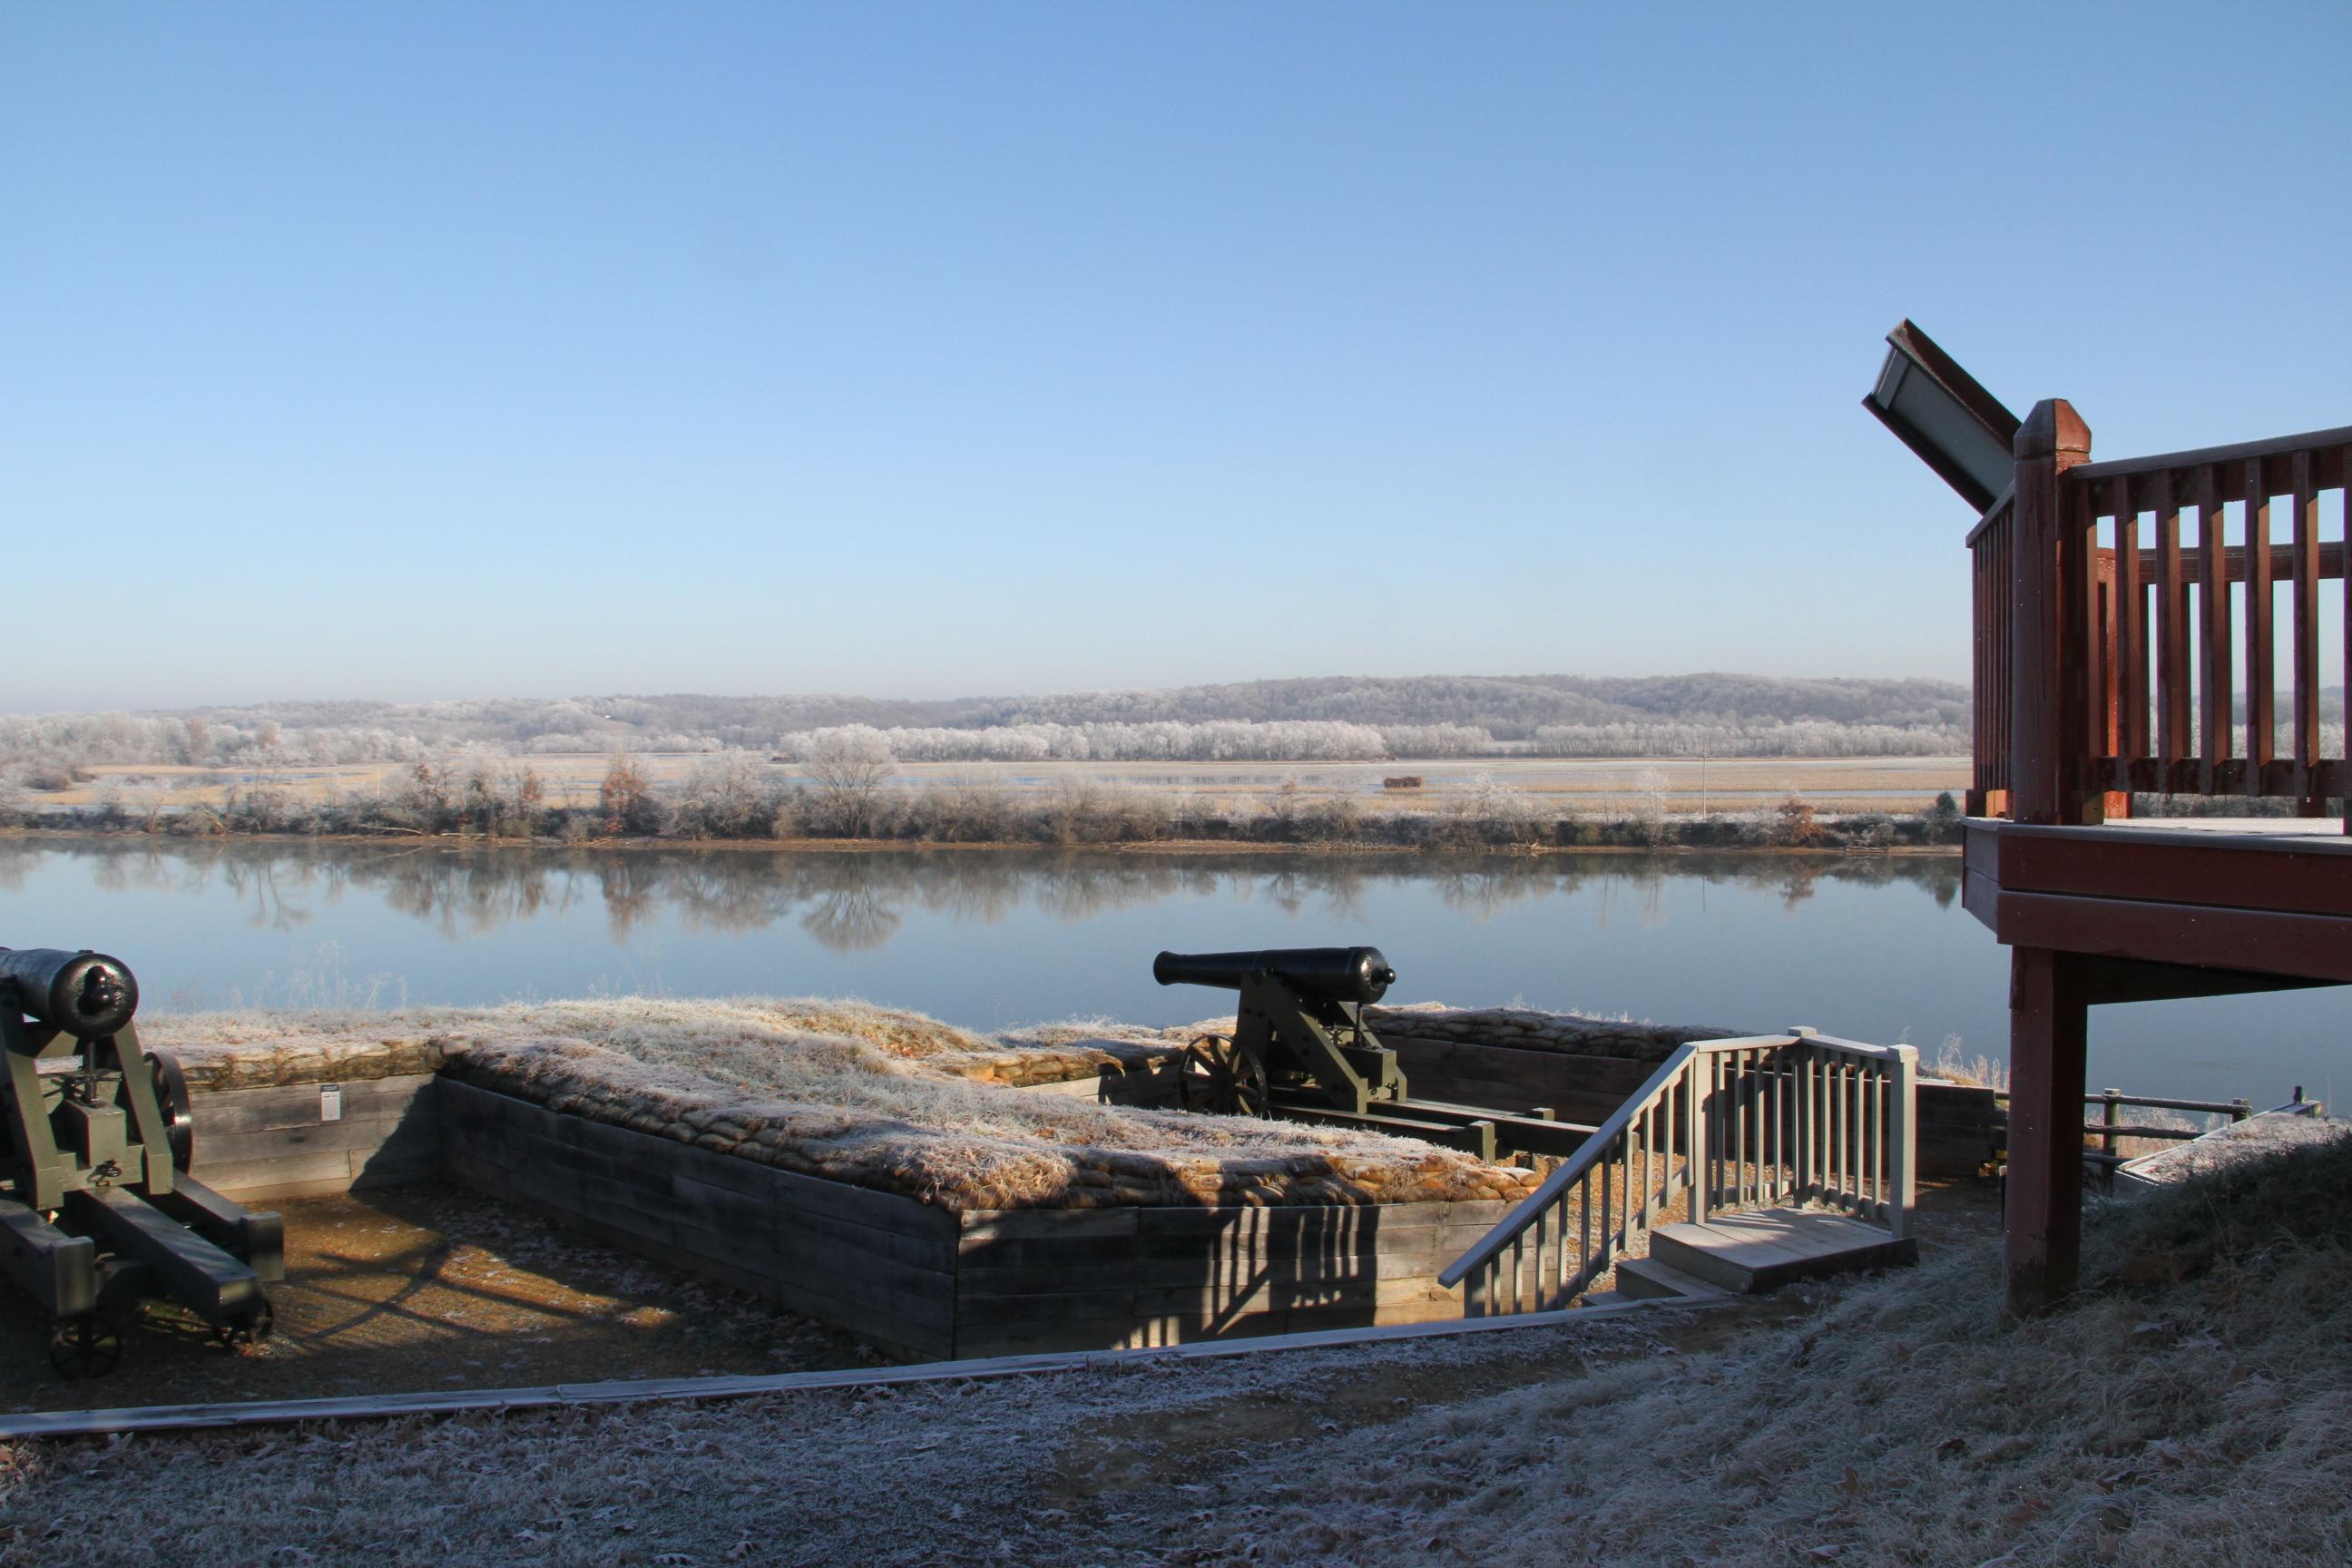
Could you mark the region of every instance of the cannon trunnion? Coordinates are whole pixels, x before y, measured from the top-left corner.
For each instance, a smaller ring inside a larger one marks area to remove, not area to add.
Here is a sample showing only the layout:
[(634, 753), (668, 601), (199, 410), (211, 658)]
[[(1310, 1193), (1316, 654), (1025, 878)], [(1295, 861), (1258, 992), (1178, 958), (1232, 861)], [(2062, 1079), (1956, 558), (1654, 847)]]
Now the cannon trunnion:
[(1234, 1033), (1198, 1036), (1185, 1049), (1181, 1079), (1185, 1108), (1208, 1112), (1265, 1116), (1401, 1134), (1469, 1152), (1486, 1161), (1521, 1154), (1564, 1157), (1574, 1152), (1594, 1129), (1554, 1121), (1546, 1113), (1526, 1117), (1474, 1106), (1412, 1099), (1393, 1049), (1382, 1045), (1362, 1018), (1363, 1007), (1381, 999), (1398, 976), (1377, 947), (1347, 947), (1184, 954), (1163, 951), (1153, 963), (1153, 976), (1160, 984), (1198, 984), (1239, 992)]
[(194, 1313), (228, 1343), (256, 1339), (268, 1332), (272, 1310), (262, 1286), (282, 1278), (282, 1231), (277, 1215), (247, 1211), (189, 1175), (189, 1107), (179, 1068), (166, 1054), (143, 1051), (131, 1022), (139, 1000), (136, 980), (119, 959), (89, 951), (0, 949), (0, 1268), (52, 1315), (51, 1363), (66, 1377), (111, 1371), (121, 1353), (120, 1317), (144, 1299), (171, 1298)]

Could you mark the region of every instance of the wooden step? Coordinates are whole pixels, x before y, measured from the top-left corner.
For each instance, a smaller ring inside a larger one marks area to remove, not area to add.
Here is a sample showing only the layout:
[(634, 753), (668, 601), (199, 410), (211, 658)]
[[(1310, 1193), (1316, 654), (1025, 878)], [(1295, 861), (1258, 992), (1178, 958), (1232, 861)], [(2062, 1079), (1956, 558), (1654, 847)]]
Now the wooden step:
[(1621, 1258), (1615, 1265), (1616, 1292), (1629, 1299), (1643, 1300), (1724, 1296), (1723, 1287), (1652, 1258)]
[(1651, 1234), (1650, 1258), (1736, 1293), (1759, 1293), (1795, 1280), (1843, 1271), (1915, 1262), (1916, 1255), (1916, 1238), (1895, 1238), (1885, 1227), (1826, 1212), (1779, 1208), (1717, 1215), (1704, 1224), (1677, 1223), (1659, 1226)]

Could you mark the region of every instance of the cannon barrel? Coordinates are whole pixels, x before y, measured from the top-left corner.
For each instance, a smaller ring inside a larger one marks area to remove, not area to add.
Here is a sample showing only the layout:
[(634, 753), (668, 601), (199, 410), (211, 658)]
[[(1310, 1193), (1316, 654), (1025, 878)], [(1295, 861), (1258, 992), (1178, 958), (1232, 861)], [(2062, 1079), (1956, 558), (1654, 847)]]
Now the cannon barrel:
[(138, 985), (129, 968), (120, 959), (89, 951), (0, 949), (0, 991), (13, 993), (14, 1005), (26, 1015), (86, 1040), (112, 1035), (130, 1023), (138, 1006)]
[(1377, 1003), (1397, 976), (1377, 947), (1349, 947), (1270, 950), (1188, 954), (1162, 951), (1154, 961), (1153, 976), (1162, 985), (1183, 984), (1239, 990), (1251, 973), (1263, 972), (1307, 998), (1349, 1003)]

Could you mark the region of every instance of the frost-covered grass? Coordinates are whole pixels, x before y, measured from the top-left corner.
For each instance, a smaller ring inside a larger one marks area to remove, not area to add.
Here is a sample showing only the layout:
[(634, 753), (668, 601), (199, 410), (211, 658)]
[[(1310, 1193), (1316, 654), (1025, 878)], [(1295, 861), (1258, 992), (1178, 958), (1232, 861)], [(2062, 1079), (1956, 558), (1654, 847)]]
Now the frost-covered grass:
[(1273, 1564), (1423, 1563), (1433, 1539), (1460, 1562), (1990, 1564), (2262, 1565), (2352, 1562), (2352, 1144), (2339, 1142), (2235, 1168), (2097, 1218), (2090, 1228), (2088, 1290), (2053, 1314), (2019, 1326), (2000, 1319), (1998, 1244), (1988, 1240), (1851, 1291), (1821, 1320), (1747, 1339), (1673, 1369), (1630, 1363), (1408, 1416), (1369, 1452), (1327, 1452), (1290, 1472), (1309, 1507), (1262, 1507), (1230, 1525), (1206, 1559)]
[(439, 1070), (572, 1113), (794, 1171), (921, 1198), (951, 1209), (1173, 1204), (1401, 1202), (1517, 1197), (1535, 1177), (1408, 1140), (1291, 1123), (1106, 1106), (1072, 1094), (1026, 1092), (1012, 1084), (1080, 1077), (1165, 1056), (1172, 1046), (1146, 1030), (1108, 1047), (1074, 1044), (1075, 1027), (988, 1037), (916, 1014), (842, 1000), (623, 997), (391, 1014), (213, 1014), (160, 1017), (144, 1032), (149, 1044), (179, 1047), (195, 1084), (218, 1088), (355, 1075), (356, 1064), (377, 1053), (404, 1071)]
[(2340, 1144), (2235, 1168), (2091, 1220), (2091, 1289), (2063, 1310), (2019, 1327), (1997, 1319), (1998, 1241), (1952, 1243), (1919, 1268), (1843, 1287), (1822, 1312), (1675, 1352), (1631, 1323), (1185, 1363), (1099, 1365), (1045, 1377), (761, 1399), (0, 1447), (0, 1563), (58, 1568), (188, 1562), (666, 1563), (1150, 1564), (2124, 1564), (2191, 1568), (2343, 1563), (2352, 1550), (2352, 1148)]

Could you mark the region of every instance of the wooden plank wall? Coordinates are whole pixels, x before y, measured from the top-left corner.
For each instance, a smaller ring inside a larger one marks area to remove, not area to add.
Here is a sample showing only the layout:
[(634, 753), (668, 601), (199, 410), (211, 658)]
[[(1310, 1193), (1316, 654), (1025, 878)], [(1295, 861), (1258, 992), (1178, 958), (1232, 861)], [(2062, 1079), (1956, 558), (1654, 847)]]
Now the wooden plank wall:
[(1462, 1315), (1461, 1292), (1438, 1286), (1435, 1275), (1503, 1219), (1510, 1205), (1483, 1202), (1372, 1206), (1158, 1208), (978, 1212), (963, 1215), (957, 1270), (956, 1355), (966, 1358), (1039, 1351), (1138, 1347), (1221, 1338), (1450, 1319)]
[(1383, 1033), (1381, 1042), (1394, 1048), (1412, 1095), (1421, 1099), (1455, 1101), (1523, 1114), (1538, 1106), (1550, 1106), (1559, 1121), (1595, 1126), (1608, 1120), (1652, 1076), (1659, 1064), (1613, 1058), (1478, 1045)]
[[(1550, 1105), (1560, 1121), (1595, 1125), (1603, 1121), (1647, 1080), (1659, 1064), (1630, 1059), (1470, 1044), (1382, 1034), (1382, 1042), (1395, 1048), (1413, 1095), (1523, 1113), (1538, 1106)], [(1989, 1089), (1923, 1079), (1918, 1089), (1917, 1173), (1933, 1177), (1973, 1176), (2000, 1145), (2005, 1121)]]
[(953, 1215), (909, 1198), (785, 1172), (656, 1136), (568, 1115), (452, 1079), (444, 1079), (436, 1095), (443, 1168), (451, 1178), (631, 1252), (747, 1291), (915, 1360), (953, 1356), (958, 1227)]
[(324, 1194), (430, 1178), (439, 1171), (439, 1147), (433, 1101), (438, 1089), (432, 1074), (341, 1082), (341, 1118), (322, 1121), (320, 1084), (192, 1093), (193, 1141), (190, 1173), (236, 1201), (252, 1202)]

